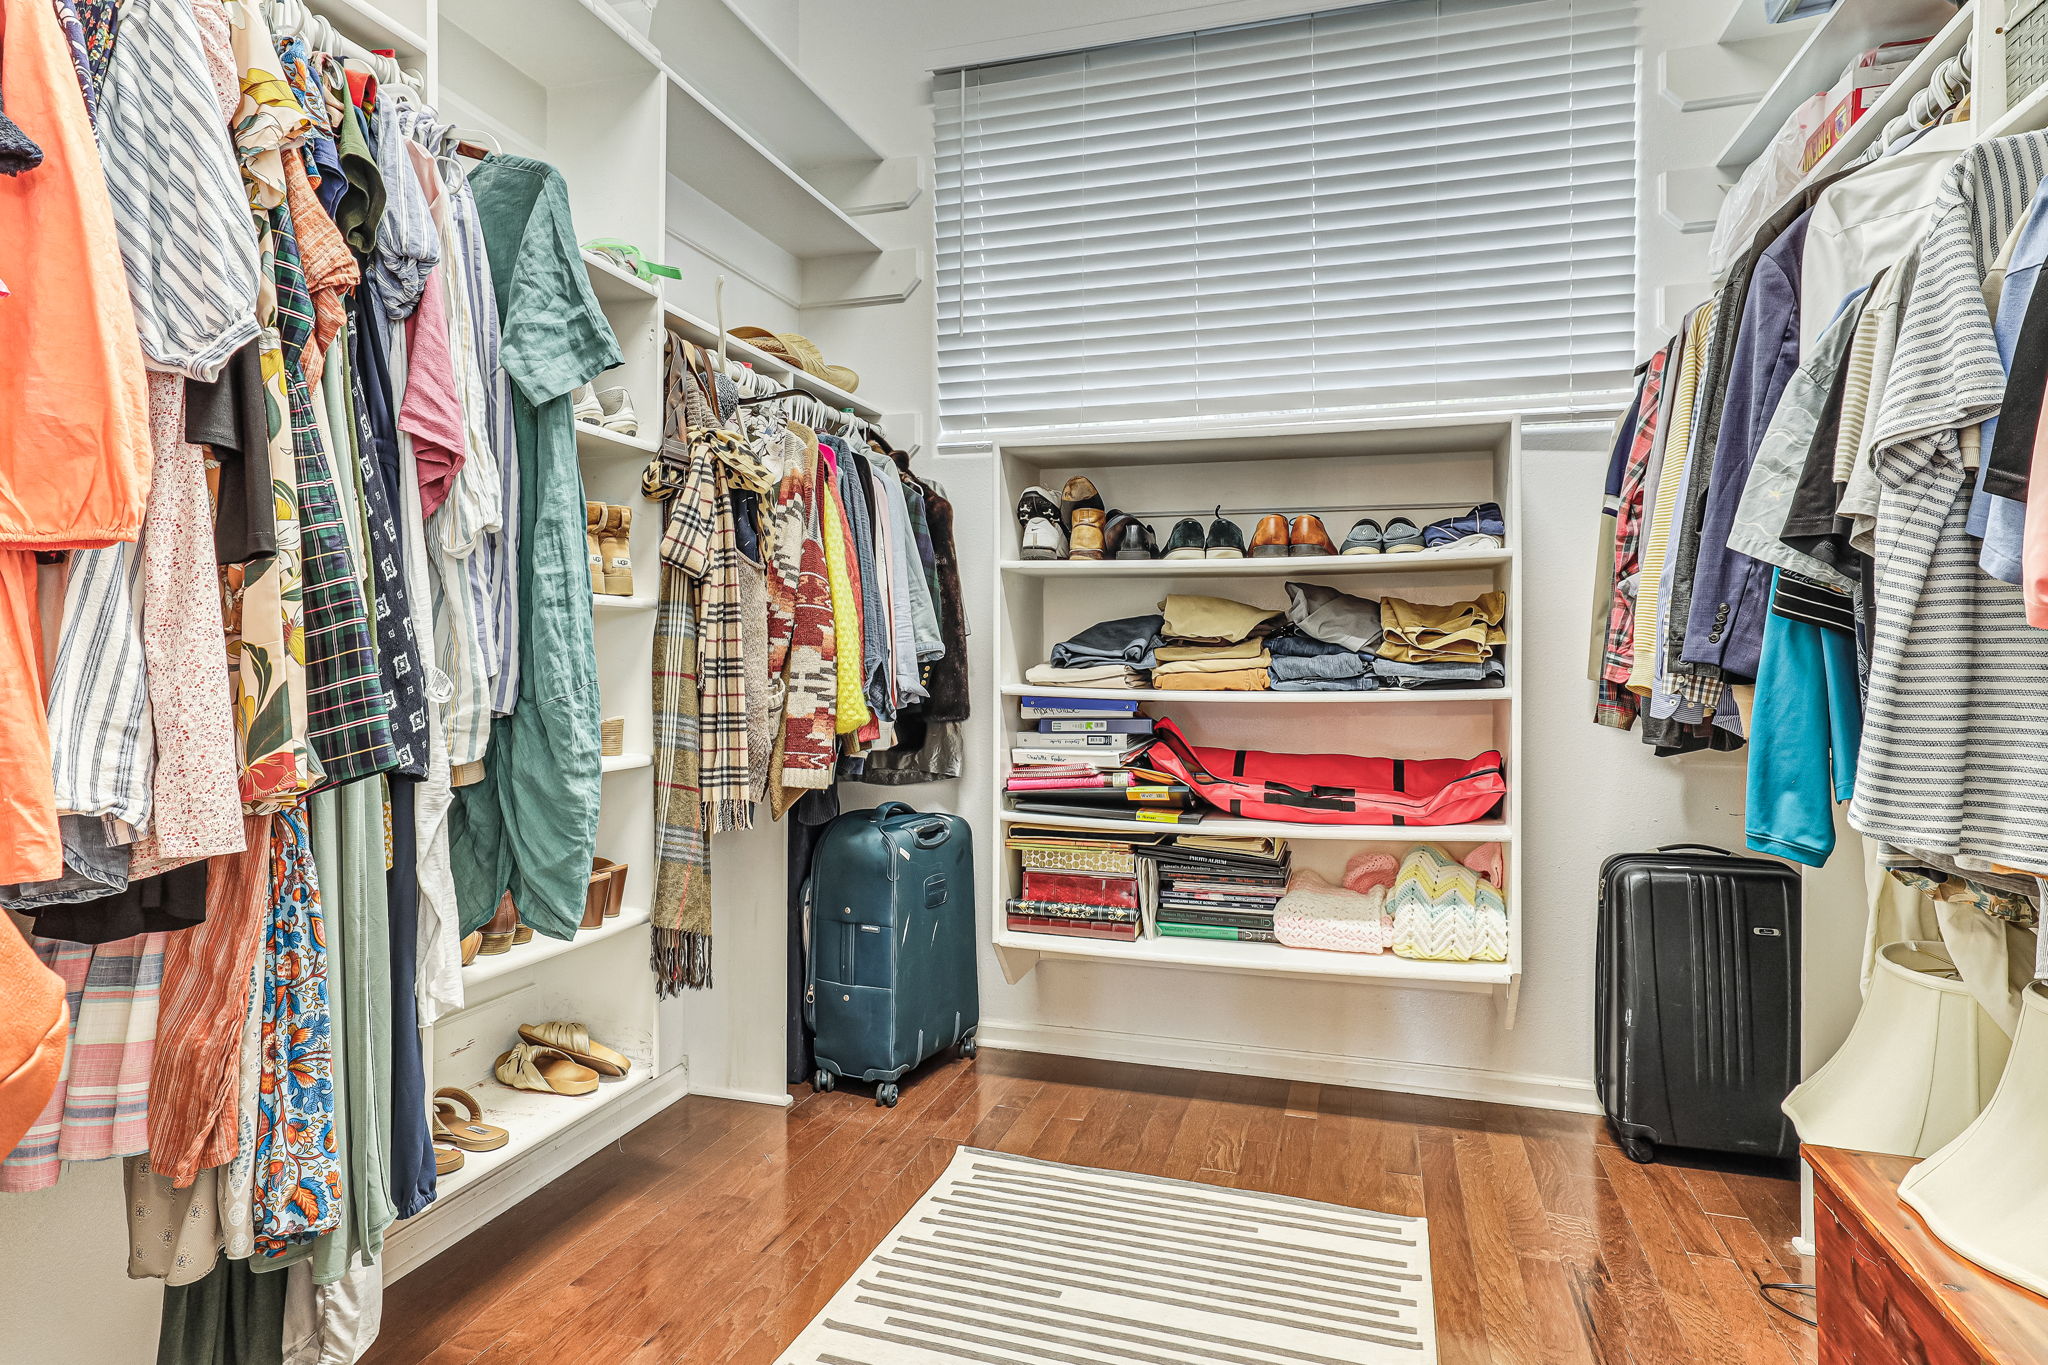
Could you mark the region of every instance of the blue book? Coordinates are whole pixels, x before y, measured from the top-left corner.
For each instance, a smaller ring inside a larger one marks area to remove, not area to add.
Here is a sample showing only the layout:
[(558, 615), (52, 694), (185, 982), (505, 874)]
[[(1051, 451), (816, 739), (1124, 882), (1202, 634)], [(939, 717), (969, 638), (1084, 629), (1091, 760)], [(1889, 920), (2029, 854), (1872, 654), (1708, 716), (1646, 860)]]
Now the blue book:
[(1037, 720), (1037, 729), (1040, 733), (1055, 734), (1151, 734), (1154, 728), (1153, 720), (1145, 717), (1115, 718), (1046, 717)]
[(1134, 715), (1139, 705), (1138, 699), (1119, 699), (1028, 695), (1019, 698), (1019, 706), (1028, 711), (1056, 713), (1093, 712), (1120, 715)]

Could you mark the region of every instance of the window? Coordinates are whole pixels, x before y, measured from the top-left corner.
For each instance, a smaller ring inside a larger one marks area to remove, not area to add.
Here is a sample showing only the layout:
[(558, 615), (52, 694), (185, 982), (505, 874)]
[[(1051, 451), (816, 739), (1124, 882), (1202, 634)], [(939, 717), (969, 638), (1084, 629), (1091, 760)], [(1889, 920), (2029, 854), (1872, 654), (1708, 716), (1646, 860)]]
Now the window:
[(1364, 7), (939, 74), (935, 79), (940, 400), (945, 442), (958, 446), (1010, 428), (1436, 405), (1566, 411), (1615, 405), (1633, 361), (1636, 41), (1630, 0), (1387, 0)]

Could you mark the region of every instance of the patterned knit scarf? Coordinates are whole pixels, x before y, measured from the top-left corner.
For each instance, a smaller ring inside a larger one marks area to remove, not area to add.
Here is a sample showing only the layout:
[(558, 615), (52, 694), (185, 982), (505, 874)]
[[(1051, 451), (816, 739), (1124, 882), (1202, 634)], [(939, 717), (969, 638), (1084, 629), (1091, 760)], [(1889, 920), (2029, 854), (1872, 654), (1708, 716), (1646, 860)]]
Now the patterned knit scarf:
[(775, 484), (764, 461), (717, 415), (689, 363), (687, 349), (672, 339), (668, 357), (663, 450), (642, 481), (646, 492), (669, 502), (661, 546), (661, 582), (656, 628), (655, 695), (657, 876), (653, 907), (655, 970), (663, 993), (711, 984), (708, 834), (751, 826), (754, 783), (750, 773), (745, 609), (730, 493), (738, 489), (769, 495)]
[(662, 452), (645, 472), (643, 492), (668, 503), (660, 560), (653, 675), (654, 803), (657, 867), (652, 905), (653, 963), (660, 995), (711, 986), (711, 903), (709, 853), (700, 780), (699, 645), (695, 604), (697, 579), (708, 565), (714, 490), (710, 462), (694, 460), (689, 437), (688, 398), (702, 404), (681, 345), (671, 337), (667, 364)]

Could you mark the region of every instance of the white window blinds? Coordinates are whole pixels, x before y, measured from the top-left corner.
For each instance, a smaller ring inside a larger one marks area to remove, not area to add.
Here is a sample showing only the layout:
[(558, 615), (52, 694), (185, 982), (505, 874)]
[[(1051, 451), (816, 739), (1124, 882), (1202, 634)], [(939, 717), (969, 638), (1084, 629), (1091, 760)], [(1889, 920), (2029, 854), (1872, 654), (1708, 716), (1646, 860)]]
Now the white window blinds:
[(1633, 363), (1636, 61), (1631, 0), (1387, 0), (1342, 11), (947, 73), (935, 77), (940, 386), (943, 439), (957, 445), (1018, 427), (1452, 404), (1551, 410), (1609, 405)]

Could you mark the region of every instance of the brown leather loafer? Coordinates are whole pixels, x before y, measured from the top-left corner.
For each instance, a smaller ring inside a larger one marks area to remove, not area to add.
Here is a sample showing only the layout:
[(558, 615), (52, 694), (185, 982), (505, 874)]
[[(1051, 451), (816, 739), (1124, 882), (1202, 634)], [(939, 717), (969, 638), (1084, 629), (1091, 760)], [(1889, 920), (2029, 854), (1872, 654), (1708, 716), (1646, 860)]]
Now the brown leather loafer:
[[(1104, 556), (1104, 536), (1102, 523), (1098, 520), (1085, 520), (1078, 514), (1070, 535), (1069, 560), (1102, 560)], [(1101, 517), (1101, 511), (1095, 510), (1096, 519)]]
[(1101, 514), (1106, 505), (1095, 485), (1086, 476), (1076, 476), (1067, 480), (1062, 487), (1060, 497), (1061, 511), (1070, 530), (1078, 519), (1078, 513), (1083, 510), (1094, 510), (1098, 515), (1095, 523), (1101, 525)]
[(1304, 515), (1294, 519), (1289, 532), (1289, 554), (1293, 556), (1314, 556), (1335, 555), (1337, 550), (1320, 518), (1314, 515)]
[(1278, 515), (1267, 515), (1257, 524), (1250, 542), (1249, 555), (1254, 558), (1285, 557), (1290, 553), (1288, 523), (1285, 517)]

